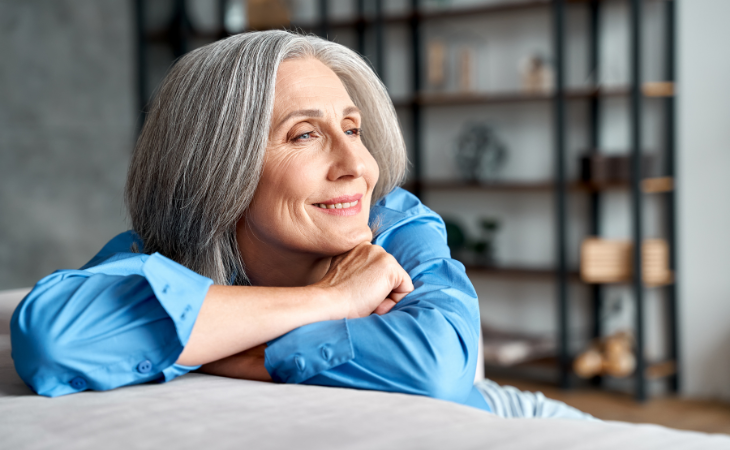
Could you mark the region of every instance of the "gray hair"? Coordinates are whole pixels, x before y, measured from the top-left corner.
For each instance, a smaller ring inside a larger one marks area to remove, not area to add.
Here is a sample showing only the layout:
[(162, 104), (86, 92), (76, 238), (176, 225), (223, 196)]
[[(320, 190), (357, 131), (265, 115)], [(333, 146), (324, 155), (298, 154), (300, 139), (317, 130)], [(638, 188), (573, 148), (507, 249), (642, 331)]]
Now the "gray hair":
[(128, 174), (125, 197), (134, 230), (142, 239), (145, 253), (158, 252), (219, 284), (248, 284), (236, 238), (236, 225), (251, 202), (262, 172), (274, 102), (276, 73), (282, 61), (295, 58), (315, 57), (338, 75), (355, 105), (362, 111), (363, 142), (379, 165), (380, 177), (373, 194), (373, 203), (403, 182), (407, 166), (406, 149), (393, 105), (383, 84), (360, 56), (343, 46), (312, 36), (300, 35), (284, 31), (266, 31), (240, 34), (194, 50), (179, 60), (168, 74), (151, 104), (144, 126), (135, 147)]

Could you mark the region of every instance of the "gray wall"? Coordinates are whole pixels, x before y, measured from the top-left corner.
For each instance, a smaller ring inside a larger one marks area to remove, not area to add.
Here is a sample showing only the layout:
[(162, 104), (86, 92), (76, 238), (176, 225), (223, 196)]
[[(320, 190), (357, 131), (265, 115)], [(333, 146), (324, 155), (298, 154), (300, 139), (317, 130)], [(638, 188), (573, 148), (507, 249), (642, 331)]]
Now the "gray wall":
[(76, 268), (85, 263), (113, 235), (126, 229), (122, 197), (125, 174), (136, 131), (132, 2), (119, 0), (0, 0), (0, 289), (30, 286), (43, 276), (59, 268)]
[(730, 2), (726, 0), (682, 0), (679, 4), (679, 92), (678, 101), (679, 147), (678, 174), (680, 258), (681, 334), (684, 379), (683, 392), (692, 396), (720, 397), (730, 401), (730, 200), (730, 84), (730, 55), (726, 49), (730, 34), (727, 19), (730, 15)]

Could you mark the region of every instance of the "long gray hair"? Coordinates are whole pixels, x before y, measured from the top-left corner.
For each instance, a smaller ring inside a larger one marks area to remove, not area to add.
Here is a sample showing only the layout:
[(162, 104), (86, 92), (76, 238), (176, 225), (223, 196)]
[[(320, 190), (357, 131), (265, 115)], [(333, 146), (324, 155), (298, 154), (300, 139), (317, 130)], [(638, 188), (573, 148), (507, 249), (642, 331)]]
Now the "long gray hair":
[(177, 62), (165, 79), (153, 101), (133, 154), (128, 174), (125, 196), (133, 227), (142, 239), (145, 254), (158, 252), (220, 284), (248, 284), (236, 238), (236, 225), (250, 204), (262, 173), (274, 101), (277, 69), (283, 60), (314, 56), (338, 75), (355, 105), (362, 111), (363, 142), (378, 163), (380, 178), (373, 195), (373, 203), (404, 181), (407, 164), (406, 150), (394, 108), (384, 86), (362, 58), (344, 46), (312, 36), (305, 36), (283, 31), (268, 31), (239, 34), (192, 51)]

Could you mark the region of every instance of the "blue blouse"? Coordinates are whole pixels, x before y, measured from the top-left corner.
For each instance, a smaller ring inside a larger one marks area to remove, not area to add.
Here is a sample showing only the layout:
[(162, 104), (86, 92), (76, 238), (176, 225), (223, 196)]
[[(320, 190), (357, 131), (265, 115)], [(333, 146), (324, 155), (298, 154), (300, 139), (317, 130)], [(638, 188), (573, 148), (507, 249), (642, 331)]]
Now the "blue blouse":
[[(443, 220), (411, 194), (398, 188), (371, 207), (370, 220), (380, 224), (374, 243), (381, 246), (396, 258), (412, 278), (415, 289), (385, 315), (320, 322), (302, 326), (268, 343), (264, 364), (274, 381), (388, 391), (422, 395), (488, 408), (472, 387), (476, 366), (480, 320), (477, 297), (462, 264), (450, 258)], [(18, 374), (38, 394), (53, 397), (90, 389), (103, 390), (156, 380), (167, 381), (197, 368), (175, 364), (188, 340), (195, 320), (212, 281), (157, 253), (150, 255), (130, 252), (131, 243), (143, 244), (131, 230), (114, 237), (90, 262), (78, 270), (60, 270), (40, 280), (14, 312), (11, 324), (12, 354)]]

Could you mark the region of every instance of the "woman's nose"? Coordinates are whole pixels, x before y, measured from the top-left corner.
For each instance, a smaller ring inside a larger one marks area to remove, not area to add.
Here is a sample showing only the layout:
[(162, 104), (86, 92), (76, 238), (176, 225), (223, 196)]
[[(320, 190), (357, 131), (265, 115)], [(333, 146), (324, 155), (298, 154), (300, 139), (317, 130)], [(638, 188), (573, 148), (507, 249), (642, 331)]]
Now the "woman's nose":
[(367, 151), (361, 143), (352, 137), (348, 136), (343, 133), (342, 136), (338, 136), (331, 140), (331, 148), (329, 153), (331, 160), (330, 168), (328, 174), (328, 179), (332, 182), (345, 177), (359, 178), (363, 176), (366, 167), (361, 152)]

